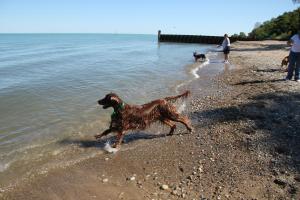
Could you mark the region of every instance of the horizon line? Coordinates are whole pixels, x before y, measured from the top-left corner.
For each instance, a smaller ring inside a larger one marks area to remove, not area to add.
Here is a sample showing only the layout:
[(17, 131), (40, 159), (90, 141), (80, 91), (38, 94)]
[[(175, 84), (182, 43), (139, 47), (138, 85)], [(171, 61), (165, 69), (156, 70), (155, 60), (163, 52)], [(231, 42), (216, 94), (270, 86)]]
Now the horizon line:
[(104, 32), (0, 32), (0, 34), (125, 34), (142, 35), (155, 35), (157, 34), (149, 33), (120, 33)]

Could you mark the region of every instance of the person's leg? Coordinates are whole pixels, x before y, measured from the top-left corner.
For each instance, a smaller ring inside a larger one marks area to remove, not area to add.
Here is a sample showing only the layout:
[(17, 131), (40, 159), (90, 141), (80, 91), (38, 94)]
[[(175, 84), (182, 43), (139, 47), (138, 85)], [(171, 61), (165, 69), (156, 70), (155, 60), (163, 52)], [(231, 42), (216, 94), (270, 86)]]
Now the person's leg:
[(229, 56), (230, 50), (230, 46), (228, 46), (227, 49), (227, 61), (229, 61)]
[(224, 56), (224, 62), (226, 62), (228, 57), (227, 58), (228, 55), (227, 48), (226, 46), (223, 50)]
[(296, 57), (294, 52), (290, 51), (289, 58), (288, 73), (286, 77), (286, 79), (291, 80), (293, 76), (293, 72), (295, 67)]
[(228, 61), (228, 54), (226, 52), (224, 55), (224, 60), (225, 62)]
[(299, 52), (297, 53), (296, 54), (296, 59), (295, 74), (295, 79), (296, 81), (299, 80), (300, 74), (300, 52)]

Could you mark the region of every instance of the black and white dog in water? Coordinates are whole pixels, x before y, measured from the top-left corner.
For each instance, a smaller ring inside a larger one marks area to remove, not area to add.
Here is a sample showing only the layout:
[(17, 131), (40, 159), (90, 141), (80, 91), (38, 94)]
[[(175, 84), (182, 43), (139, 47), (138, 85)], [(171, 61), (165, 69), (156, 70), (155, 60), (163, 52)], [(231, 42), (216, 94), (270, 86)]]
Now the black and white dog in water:
[(194, 52), (193, 55), (195, 59), (195, 62), (199, 61), (197, 60), (204, 61), (206, 60), (206, 58), (205, 54), (199, 54), (196, 52)]

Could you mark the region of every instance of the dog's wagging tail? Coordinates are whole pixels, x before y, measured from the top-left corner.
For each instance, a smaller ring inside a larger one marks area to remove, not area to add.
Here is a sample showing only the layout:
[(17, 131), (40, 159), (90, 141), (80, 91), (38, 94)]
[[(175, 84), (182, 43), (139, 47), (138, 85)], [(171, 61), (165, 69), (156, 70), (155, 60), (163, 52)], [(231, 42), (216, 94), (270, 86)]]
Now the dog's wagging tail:
[(125, 134), (128, 130), (143, 130), (150, 126), (153, 122), (160, 122), (170, 127), (169, 135), (173, 134), (176, 128), (175, 122), (179, 122), (185, 125), (188, 131), (192, 132), (192, 128), (191, 123), (187, 116), (182, 115), (178, 112), (176, 108), (172, 103), (181, 98), (186, 98), (190, 95), (190, 91), (187, 91), (179, 95), (166, 97), (161, 99), (158, 99), (142, 105), (130, 105), (125, 103), (117, 94), (113, 93), (107, 94), (104, 98), (99, 100), (98, 103), (100, 105), (105, 109), (112, 107), (114, 111), (111, 116), (111, 120), (109, 128), (99, 135), (95, 135), (96, 139), (98, 139), (112, 132), (117, 132), (117, 140), (114, 145), (114, 147), (119, 147), (122, 141)]

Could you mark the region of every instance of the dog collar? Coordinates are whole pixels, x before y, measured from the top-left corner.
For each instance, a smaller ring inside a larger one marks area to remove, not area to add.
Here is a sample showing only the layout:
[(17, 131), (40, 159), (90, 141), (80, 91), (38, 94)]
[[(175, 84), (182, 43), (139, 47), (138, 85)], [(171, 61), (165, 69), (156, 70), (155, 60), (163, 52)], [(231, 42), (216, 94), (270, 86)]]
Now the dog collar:
[(118, 104), (118, 109), (123, 110), (125, 107), (125, 103), (123, 101), (122, 103)]
[(118, 114), (116, 113), (120, 110), (123, 110), (125, 107), (125, 103), (123, 102), (121, 103), (119, 103), (117, 107), (117, 110), (114, 110), (112, 114), (111, 113), (111, 118), (113, 118)]

